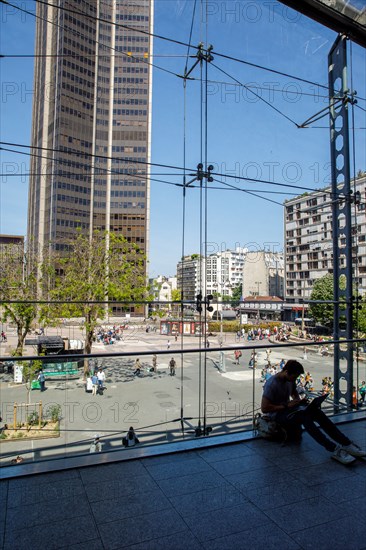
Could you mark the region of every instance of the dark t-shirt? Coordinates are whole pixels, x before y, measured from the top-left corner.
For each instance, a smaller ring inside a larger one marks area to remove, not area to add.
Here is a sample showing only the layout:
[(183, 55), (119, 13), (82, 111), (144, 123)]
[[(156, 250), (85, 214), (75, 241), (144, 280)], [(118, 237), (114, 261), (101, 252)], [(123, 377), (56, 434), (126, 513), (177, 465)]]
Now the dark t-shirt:
[[(263, 395), (265, 397), (275, 405), (285, 405), (289, 402), (290, 397), (296, 389), (296, 384), (293, 382), (287, 381), (275, 375), (268, 379), (264, 386)], [(276, 413), (270, 413), (270, 416), (274, 414)]]

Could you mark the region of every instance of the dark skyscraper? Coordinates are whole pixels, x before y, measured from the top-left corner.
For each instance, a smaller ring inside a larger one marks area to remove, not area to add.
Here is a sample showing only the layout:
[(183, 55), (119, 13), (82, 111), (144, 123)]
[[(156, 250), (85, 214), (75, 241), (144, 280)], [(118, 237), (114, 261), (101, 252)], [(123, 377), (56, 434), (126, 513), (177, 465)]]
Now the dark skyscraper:
[(79, 227), (87, 234), (96, 229), (118, 232), (131, 242), (137, 243), (147, 256), (149, 245), (149, 211), (150, 193), (149, 178), (150, 142), (152, 73), (149, 62), (152, 50), (153, 0), (52, 0), (55, 7), (37, 3), (36, 48), (32, 137), (32, 151), (28, 222), (28, 238), (39, 245), (40, 250), (49, 242), (54, 243), (56, 249), (62, 250), (64, 240), (70, 238)]

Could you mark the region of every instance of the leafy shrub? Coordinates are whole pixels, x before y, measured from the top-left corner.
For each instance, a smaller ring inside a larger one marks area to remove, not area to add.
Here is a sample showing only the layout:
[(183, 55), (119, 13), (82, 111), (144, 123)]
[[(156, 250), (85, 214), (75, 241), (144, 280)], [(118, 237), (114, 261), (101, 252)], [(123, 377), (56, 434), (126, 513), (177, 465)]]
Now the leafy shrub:
[(35, 425), (39, 423), (39, 414), (35, 411), (34, 411), (28, 415), (27, 421), (28, 425), (34, 426)]
[(56, 422), (60, 420), (61, 418), (61, 406), (58, 404), (54, 404), (49, 407), (47, 411), (47, 415), (51, 420), (52, 422)]

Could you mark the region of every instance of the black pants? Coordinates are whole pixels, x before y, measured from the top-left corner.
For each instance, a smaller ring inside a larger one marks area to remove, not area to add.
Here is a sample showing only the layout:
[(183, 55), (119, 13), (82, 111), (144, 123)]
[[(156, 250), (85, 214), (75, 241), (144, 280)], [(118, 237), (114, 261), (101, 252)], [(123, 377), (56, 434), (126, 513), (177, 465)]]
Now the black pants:
[[(339, 444), (345, 446), (349, 445), (351, 442), (333, 423), (323, 412), (320, 408), (308, 409), (304, 411), (298, 411), (294, 414), (295, 409), (289, 409), (277, 412), (274, 419), (285, 428), (290, 428), (296, 426), (302, 425), (304, 428), (315, 441), (327, 449), (328, 451), (333, 452), (336, 447), (334, 441)], [(319, 427), (314, 423), (316, 422), (319, 426)], [(332, 442), (328, 437), (332, 439)]]

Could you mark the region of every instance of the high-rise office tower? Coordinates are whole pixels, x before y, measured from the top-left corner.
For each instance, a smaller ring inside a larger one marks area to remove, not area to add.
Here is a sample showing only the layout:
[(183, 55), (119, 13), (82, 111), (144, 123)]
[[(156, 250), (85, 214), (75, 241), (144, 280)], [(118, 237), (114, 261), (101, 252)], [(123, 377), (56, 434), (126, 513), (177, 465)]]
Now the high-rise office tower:
[(37, 4), (36, 52), (35, 65), (31, 169), (28, 220), (28, 238), (39, 245), (40, 250), (51, 241), (58, 250), (63, 250), (64, 242), (80, 227), (87, 234), (95, 229), (107, 230), (120, 233), (148, 254), (149, 228), (149, 176), (152, 74), (150, 61), (152, 52), (153, 0), (54, 0), (49, 4)]

